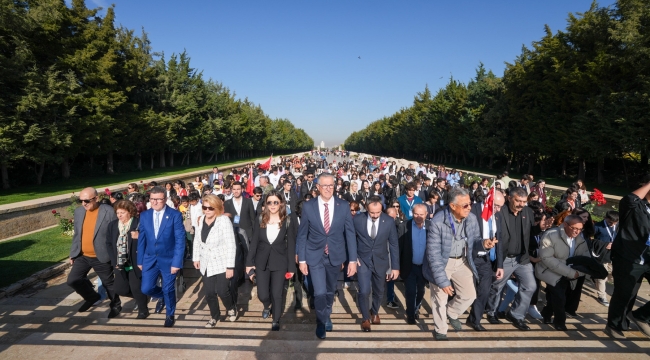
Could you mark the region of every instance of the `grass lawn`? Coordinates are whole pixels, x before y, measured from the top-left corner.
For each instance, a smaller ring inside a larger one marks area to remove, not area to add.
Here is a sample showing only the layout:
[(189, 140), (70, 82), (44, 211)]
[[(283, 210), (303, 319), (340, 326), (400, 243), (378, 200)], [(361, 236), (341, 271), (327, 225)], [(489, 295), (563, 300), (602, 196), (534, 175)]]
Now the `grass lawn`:
[(71, 238), (66, 236), (62, 235), (59, 226), (8, 241), (0, 242), (0, 275), (0, 288), (5, 287), (20, 280), (24, 279), (39, 271), (56, 264), (67, 258), (68, 258), (71, 244)]
[[(168, 168), (159, 168), (151, 170), (144, 170), (140, 172), (132, 172), (109, 175), (105, 175), (91, 178), (77, 178), (65, 180), (61, 180), (39, 186), (36, 185), (32, 186), (20, 187), (7, 190), (0, 190), (0, 205), (35, 199), (45, 197), (64, 194), (78, 193), (84, 187), (92, 186), (100, 190), (116, 185), (133, 182), (139, 182), (140, 180), (171, 176), (184, 173), (203, 170), (210, 172), (213, 166), (217, 166), (222, 167), (234, 164), (246, 162), (251, 162), (258, 159), (268, 159), (268, 157), (263, 158), (255, 157), (257, 158), (241, 159), (228, 162), (210, 163), (180, 167)], [(279, 154), (273, 156), (284, 156)]]

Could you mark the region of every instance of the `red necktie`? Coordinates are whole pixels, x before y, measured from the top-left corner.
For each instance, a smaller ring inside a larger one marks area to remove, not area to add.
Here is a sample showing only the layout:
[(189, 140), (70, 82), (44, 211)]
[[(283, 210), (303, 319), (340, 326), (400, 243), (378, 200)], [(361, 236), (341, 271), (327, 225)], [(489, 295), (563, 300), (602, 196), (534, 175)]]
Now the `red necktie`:
[[(330, 229), (329, 209), (328, 206), (330, 204), (325, 203), (324, 206), (325, 206), (324, 215), (324, 229), (326, 234), (328, 234)], [(325, 250), (325, 254), (328, 254), (328, 245), (326, 244)]]

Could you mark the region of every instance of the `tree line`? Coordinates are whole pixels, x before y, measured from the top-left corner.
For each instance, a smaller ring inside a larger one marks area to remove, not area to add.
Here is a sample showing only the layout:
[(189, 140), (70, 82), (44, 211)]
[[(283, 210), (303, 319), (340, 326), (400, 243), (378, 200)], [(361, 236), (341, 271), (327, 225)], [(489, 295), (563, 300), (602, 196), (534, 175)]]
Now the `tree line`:
[(601, 7), (595, 1), (587, 12), (568, 15), (567, 28), (555, 33), (546, 25), (544, 36), (529, 47), (523, 46), (520, 55), (506, 66), (503, 76), (499, 78), (480, 63), (473, 79), (466, 84), (451, 78), (449, 82), (434, 95), (426, 88), (415, 96), (413, 105), (372, 123), (362, 130), (354, 132), (345, 140), (345, 149), (403, 157), (419, 157), (435, 162), (460, 164), (515, 169), (533, 174), (590, 177), (599, 183), (628, 184), (634, 180), (633, 174), (648, 171), (650, 126), (650, 4), (643, 0), (620, 0), (610, 7)]
[(0, 163), (2, 185), (5, 189), (20, 182), (41, 184), (44, 172), (64, 179), (69, 177), (75, 166), (92, 168), (97, 158), (104, 173), (114, 174), (116, 158), (133, 163), (134, 169), (174, 166), (180, 160), (181, 165), (232, 157), (248, 157), (262, 154), (308, 150), (313, 147), (313, 140), (302, 129), (296, 128), (288, 119), (272, 119), (257, 105), (247, 99), (237, 99), (235, 93), (220, 83), (203, 77), (202, 72), (191, 67), (189, 55), (185, 52), (169, 56), (154, 52), (144, 29), (138, 36), (133, 30), (114, 26), (115, 14), (113, 5), (100, 17), (101, 8), (89, 9), (83, 0), (72, 0), (69, 7), (63, 0), (0, 0)]

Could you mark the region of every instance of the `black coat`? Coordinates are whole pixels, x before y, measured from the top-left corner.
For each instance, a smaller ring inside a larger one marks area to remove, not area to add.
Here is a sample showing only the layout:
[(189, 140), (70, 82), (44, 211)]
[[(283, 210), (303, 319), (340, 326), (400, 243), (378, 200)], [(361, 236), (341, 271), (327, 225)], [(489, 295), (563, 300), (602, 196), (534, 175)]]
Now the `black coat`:
[[(245, 230), (252, 230), (256, 212), (251, 199), (242, 197), (242, 203), (239, 222), (239, 227)], [(224, 204), (224, 212), (233, 215), (229, 218), (234, 225), (234, 218), (237, 214), (235, 207), (233, 203), (233, 199), (229, 199)], [(260, 204), (258, 204), (259, 209)]]
[[(139, 224), (139, 219), (134, 217), (127, 235), (127, 248), (128, 252), (127, 257), (129, 264), (133, 266), (133, 270), (138, 278), (142, 278), (142, 271), (136, 266), (137, 262), (137, 250), (138, 246), (137, 239), (133, 239), (131, 236), (131, 231), (137, 231)], [(117, 246), (116, 246), (119, 235), (119, 218), (109, 223), (107, 230), (106, 246), (110, 259), (111, 265), (114, 269), (117, 264)]]
[[(257, 270), (282, 271), (295, 273), (296, 269), (295, 254), (296, 256), (296, 246), (295, 242), (298, 228), (298, 220), (294, 213), (287, 217), (282, 225), (277, 239), (271, 244), (267, 237), (265, 228), (261, 228), (258, 220), (256, 220), (253, 230), (253, 234), (246, 262), (246, 266), (255, 266)], [(287, 219), (289, 223), (287, 226)]]
[[(497, 246), (497, 268), (503, 268), (503, 262), (507, 255), (510, 241), (521, 241), (522, 234), (515, 234), (515, 224), (508, 220), (511, 218), (506, 213), (510, 211), (507, 203), (500, 210), (498, 223), (497, 236), (498, 241)], [(542, 232), (539, 224), (534, 225), (534, 215), (533, 210), (526, 206), (521, 210), (523, 241), (525, 249), (520, 261), (521, 265), (530, 263), (529, 256), (530, 238)]]
[[(412, 237), (412, 230), (413, 220), (409, 220), (399, 226), (403, 227), (398, 229), (399, 241), (398, 241), (400, 253), (400, 276), (404, 281), (409, 275), (413, 265), (412, 258), (413, 260)], [(426, 220), (424, 225), (427, 232), (427, 238), (429, 234), (430, 224), (429, 220)], [(426, 249), (425, 252), (425, 257), (424, 261), (426, 261)]]

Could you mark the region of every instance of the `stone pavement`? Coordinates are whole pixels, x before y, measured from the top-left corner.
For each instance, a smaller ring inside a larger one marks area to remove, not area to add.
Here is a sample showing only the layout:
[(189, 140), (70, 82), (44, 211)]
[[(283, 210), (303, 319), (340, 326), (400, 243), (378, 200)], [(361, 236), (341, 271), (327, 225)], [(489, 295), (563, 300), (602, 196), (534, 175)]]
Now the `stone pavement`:
[[(521, 332), (508, 323), (497, 325), (486, 324), (487, 332), (475, 332), (463, 325), (463, 331), (449, 332), (449, 342), (437, 342), (432, 335), (433, 328), (428, 290), (421, 312), (421, 317), (417, 325), (407, 325), (404, 319), (404, 309), (394, 310), (383, 307), (380, 313), (382, 325), (373, 325), (371, 333), (361, 333), (354, 285), (348, 290), (340, 290), (333, 311), (334, 331), (327, 334), (326, 341), (315, 338), (315, 315), (305, 308), (297, 313), (293, 311), (293, 289), (289, 288), (280, 332), (270, 332), (271, 322), (261, 318), (262, 307), (256, 296), (256, 289), (248, 283), (240, 288), (239, 306), (240, 316), (237, 322), (220, 321), (215, 329), (203, 328), (209, 317), (200, 282), (190, 278), (196, 275), (186, 269), (189, 285), (185, 294), (178, 303), (176, 325), (172, 328), (163, 328), (164, 315), (153, 314), (146, 320), (136, 320), (137, 312), (132, 312), (135, 303), (129, 298), (123, 298), (123, 311), (119, 317), (108, 320), (108, 301), (86, 313), (76, 313), (82, 299), (65, 284), (66, 274), (0, 301), (0, 359), (114, 359), (127, 358), (150, 359), (342, 359), (351, 357), (381, 359), (430, 359), (437, 355), (450, 359), (482, 358), (488, 359), (545, 357), (549, 359), (563, 358), (582, 359), (602, 358), (613, 359), (649, 358), (650, 341), (638, 331), (627, 332), (628, 341), (613, 341), (603, 333), (607, 309), (596, 302), (594, 290), (590, 282), (586, 282), (577, 319), (567, 319), (568, 332), (558, 332), (536, 320), (529, 319), (531, 331)], [(639, 294), (640, 305), (650, 298), (650, 285), (644, 283)], [(404, 304), (402, 283), (398, 283), (397, 297)], [(152, 312), (155, 303), (149, 304)]]

